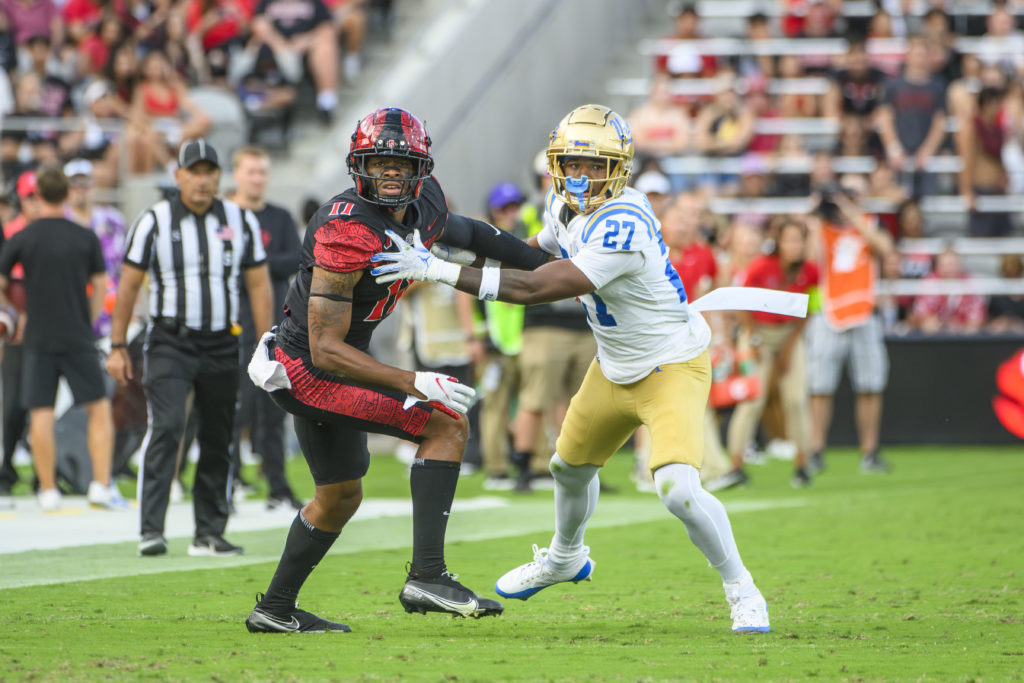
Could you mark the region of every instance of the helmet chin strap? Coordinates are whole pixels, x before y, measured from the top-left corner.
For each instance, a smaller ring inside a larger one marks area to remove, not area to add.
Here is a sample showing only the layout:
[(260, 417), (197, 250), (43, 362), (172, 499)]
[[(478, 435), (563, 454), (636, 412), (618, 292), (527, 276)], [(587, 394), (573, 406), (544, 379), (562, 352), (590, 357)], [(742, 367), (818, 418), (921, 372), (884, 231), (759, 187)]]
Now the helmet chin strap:
[(578, 178), (567, 177), (565, 180), (565, 187), (568, 192), (576, 196), (577, 201), (580, 213), (585, 210), (585, 201), (584, 194), (587, 190), (589, 186), (589, 178), (585, 175)]

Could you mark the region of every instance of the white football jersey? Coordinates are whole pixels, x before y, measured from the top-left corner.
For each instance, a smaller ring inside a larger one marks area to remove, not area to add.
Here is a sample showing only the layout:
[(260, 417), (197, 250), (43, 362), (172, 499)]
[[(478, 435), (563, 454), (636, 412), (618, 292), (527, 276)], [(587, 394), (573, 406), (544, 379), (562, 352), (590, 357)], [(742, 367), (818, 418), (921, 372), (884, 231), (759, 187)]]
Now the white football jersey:
[(598, 345), (598, 361), (605, 377), (616, 384), (628, 384), (644, 378), (660, 365), (687, 361), (700, 355), (710, 344), (711, 330), (701, 315), (690, 311), (682, 282), (670, 262), (657, 219), (646, 196), (628, 187), (620, 196), (586, 216), (571, 211), (551, 190), (545, 200), (544, 228), (538, 235), (539, 246), (547, 252), (572, 261), (596, 287), (595, 291), (579, 297), (584, 306)]

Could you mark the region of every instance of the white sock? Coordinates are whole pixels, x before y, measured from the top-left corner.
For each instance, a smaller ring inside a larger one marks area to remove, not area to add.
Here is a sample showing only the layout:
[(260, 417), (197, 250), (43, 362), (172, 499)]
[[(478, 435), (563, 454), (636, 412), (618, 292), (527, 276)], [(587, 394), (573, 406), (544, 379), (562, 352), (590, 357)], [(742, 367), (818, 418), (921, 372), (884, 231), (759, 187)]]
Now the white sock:
[(585, 527), (597, 504), (600, 484), (597, 475), (599, 468), (591, 465), (573, 466), (568, 464), (556, 453), (551, 459), (549, 467), (554, 479), (555, 524), (556, 530), (549, 547), (548, 560), (551, 565), (557, 568), (571, 569), (570, 565), (578, 560), (582, 552)]
[(317, 107), (324, 110), (330, 110), (334, 109), (338, 102), (336, 93), (331, 90), (323, 90), (318, 93), (316, 99)]
[(724, 582), (736, 582), (748, 574), (738, 552), (726, 511), (720, 501), (703, 489), (700, 483), (698, 470), (690, 465), (677, 463), (661, 467), (654, 473), (655, 485), (659, 496), (668, 509), (684, 523), (690, 539), (703, 553), (711, 566), (718, 570)]

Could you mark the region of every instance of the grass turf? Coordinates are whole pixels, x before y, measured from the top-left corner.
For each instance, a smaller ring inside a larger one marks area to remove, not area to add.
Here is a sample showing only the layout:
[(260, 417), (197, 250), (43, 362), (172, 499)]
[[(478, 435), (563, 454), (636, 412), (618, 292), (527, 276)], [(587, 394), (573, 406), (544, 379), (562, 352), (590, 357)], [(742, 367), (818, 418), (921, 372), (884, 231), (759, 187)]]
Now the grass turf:
[[(789, 490), (789, 464), (777, 462), (751, 469), (753, 487), (719, 495), (730, 509), (740, 551), (770, 603), (772, 634), (733, 637), (719, 579), (652, 494), (635, 494), (627, 477), (632, 458), (616, 456), (604, 479), (620, 490), (603, 496), (586, 537), (598, 566), (592, 583), (551, 587), (526, 602), (508, 600), (502, 617), (474, 620), (404, 614), (397, 600), (407, 559), (411, 524), (405, 519), (368, 520), (347, 530), (303, 590), (303, 607), (352, 625), (354, 633), (253, 637), (241, 625), (257, 591), (265, 589), (284, 539), (284, 530), (250, 532), (234, 539), (269, 562), (204, 570), (184, 557), (184, 543), (165, 558), (134, 558), (134, 543), (2, 556), (0, 564), (14, 559), (43, 578), (89, 562), (110, 563), (129, 575), (139, 563), (166, 563), (168, 572), (0, 590), (0, 679), (78, 680), (121, 679), (306, 680), (834, 680), (1019, 680), (1024, 669), (1024, 544), (1020, 539), (1020, 487), (1024, 474), (1021, 449), (921, 448), (888, 449), (895, 470), (889, 476), (859, 476), (855, 455), (837, 451), (811, 489)], [(551, 530), (550, 492), (509, 495), (509, 507), (452, 515), (448, 562), (476, 592), (493, 597), (493, 581), (503, 571), (529, 559), (530, 543), (547, 544)], [(389, 458), (375, 458), (366, 484), (367, 496), (401, 497), (408, 491), (402, 467)], [(481, 474), (461, 481), (459, 497), (481, 495)]]

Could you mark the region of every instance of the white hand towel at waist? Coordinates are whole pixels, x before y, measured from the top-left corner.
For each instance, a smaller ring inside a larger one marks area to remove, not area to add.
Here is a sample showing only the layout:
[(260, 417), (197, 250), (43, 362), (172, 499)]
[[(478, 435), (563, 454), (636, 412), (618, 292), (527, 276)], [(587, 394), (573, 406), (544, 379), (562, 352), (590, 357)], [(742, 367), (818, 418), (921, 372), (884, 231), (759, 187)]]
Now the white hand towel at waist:
[(261, 338), (256, 348), (248, 367), (248, 375), (255, 385), (264, 390), (270, 392), (280, 389), (290, 389), (292, 385), (287, 375), (285, 366), (279, 362), (272, 359), (267, 344), (275, 338), (274, 332), (267, 332)]

